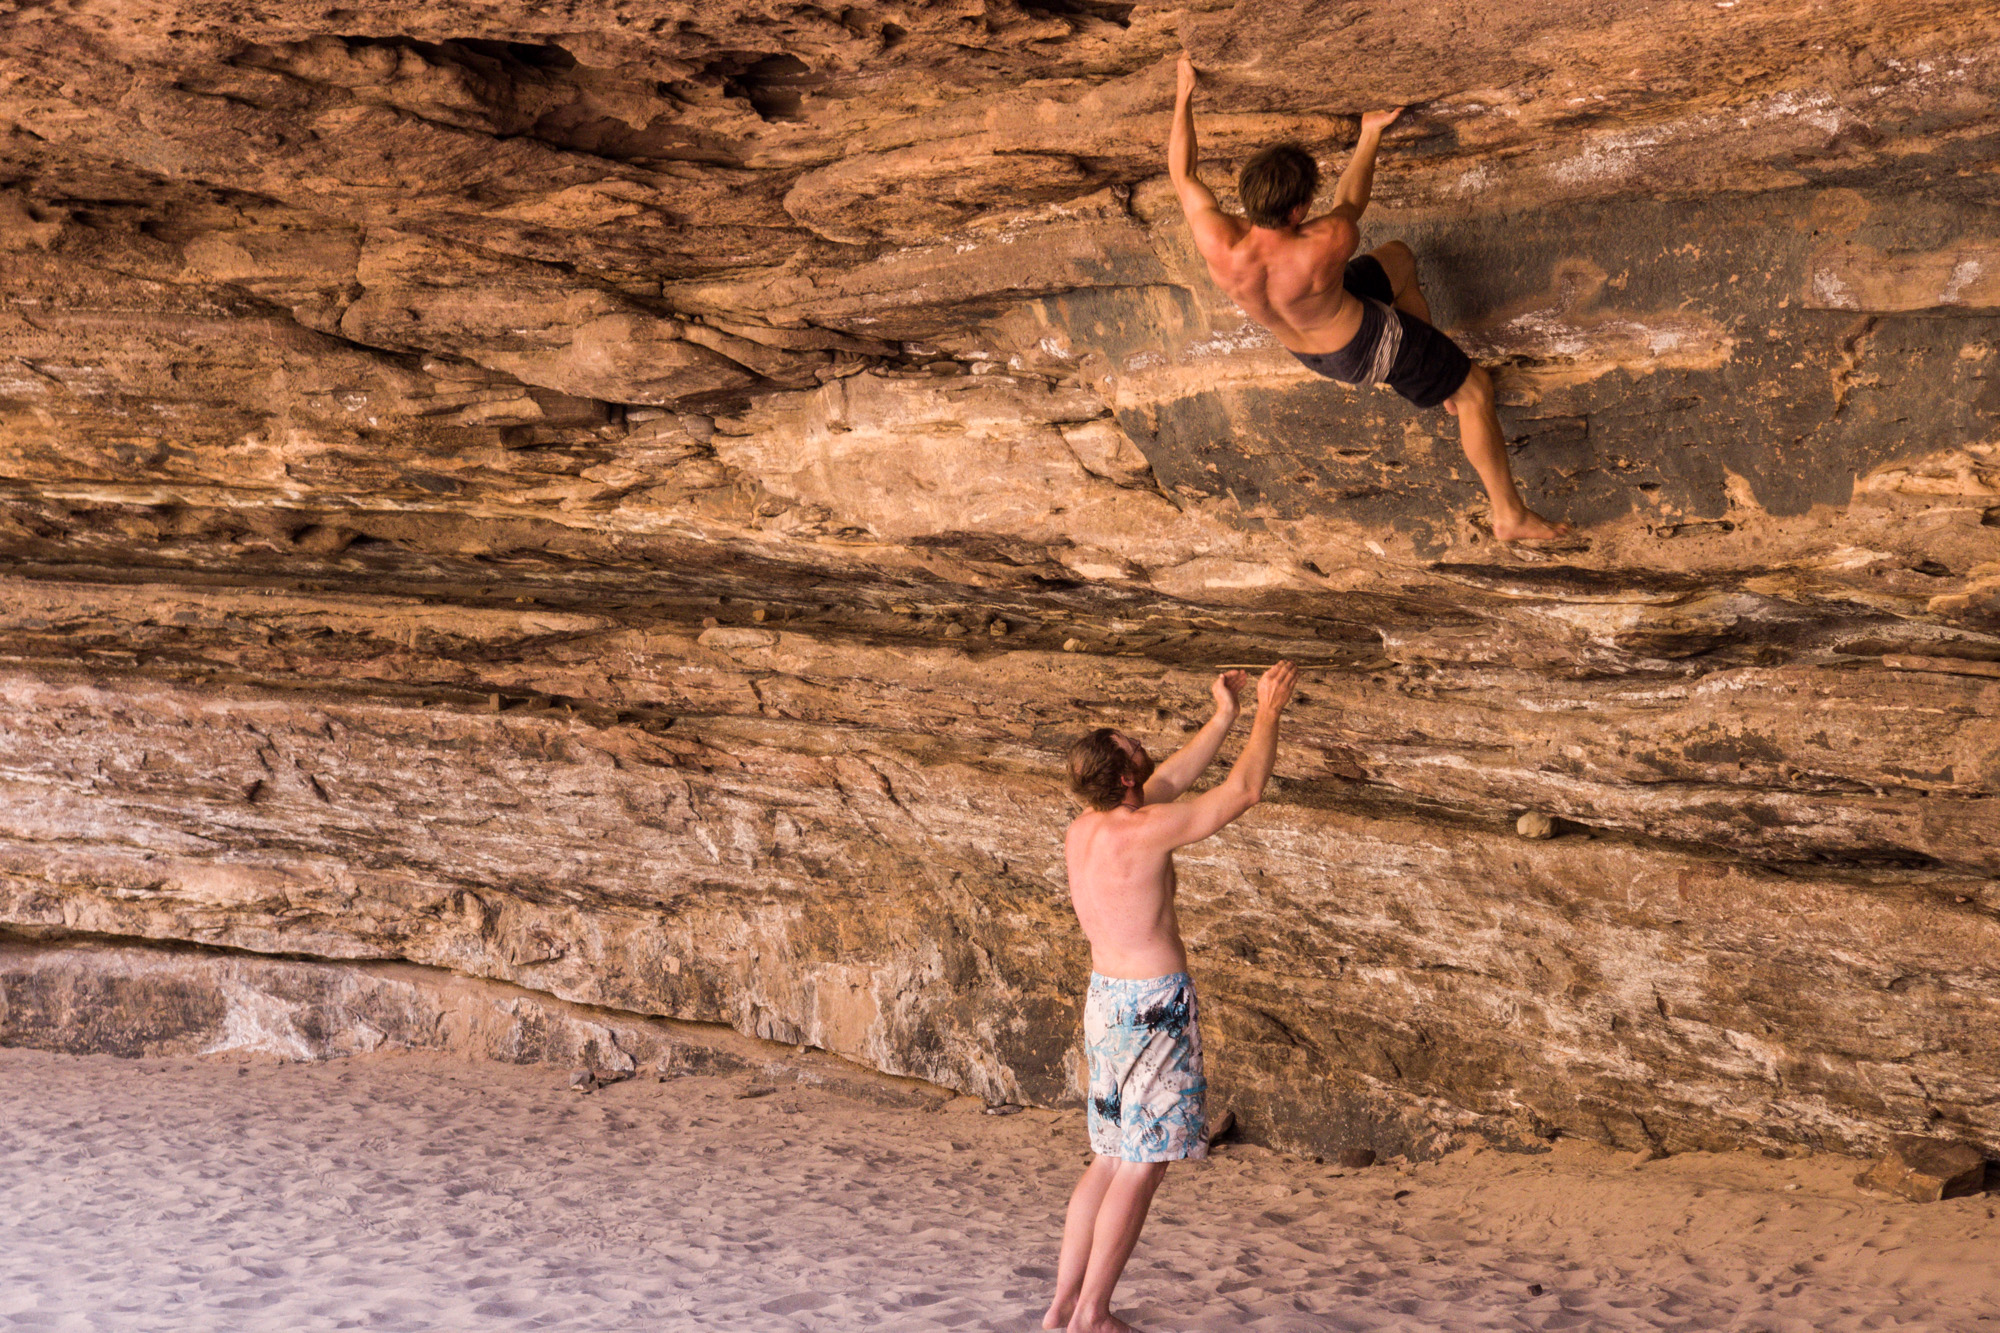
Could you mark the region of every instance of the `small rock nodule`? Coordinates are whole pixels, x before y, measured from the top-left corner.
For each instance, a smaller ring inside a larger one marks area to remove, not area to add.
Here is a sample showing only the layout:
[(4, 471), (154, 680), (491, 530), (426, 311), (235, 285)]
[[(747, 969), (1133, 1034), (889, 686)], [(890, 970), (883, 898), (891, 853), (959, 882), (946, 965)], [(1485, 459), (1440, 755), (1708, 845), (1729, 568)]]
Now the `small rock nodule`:
[(1204, 1141), (1211, 1146), (1226, 1139), (1236, 1131), (1237, 1119), (1233, 1109), (1225, 1109), (1207, 1129)]

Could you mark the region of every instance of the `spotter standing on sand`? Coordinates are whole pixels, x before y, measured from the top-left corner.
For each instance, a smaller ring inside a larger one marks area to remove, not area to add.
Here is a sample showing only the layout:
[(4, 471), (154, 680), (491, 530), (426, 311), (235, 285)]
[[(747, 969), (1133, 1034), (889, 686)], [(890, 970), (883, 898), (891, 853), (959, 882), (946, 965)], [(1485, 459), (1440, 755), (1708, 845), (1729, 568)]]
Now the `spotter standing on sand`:
[(1089, 1066), (1089, 1135), (1094, 1157), (1069, 1200), (1054, 1297), (1042, 1327), (1088, 1333), (1130, 1328), (1110, 1313), (1110, 1298), (1135, 1245), (1168, 1162), (1206, 1156), (1204, 1078), (1197, 1002), (1175, 913), (1174, 849), (1208, 838), (1259, 802), (1274, 765), (1280, 720), (1297, 680), (1295, 665), (1282, 661), (1264, 673), (1257, 686), (1258, 709), (1246, 747), (1222, 784), (1188, 801), (1177, 801), (1212, 761), (1237, 717), (1246, 673), (1229, 670), (1212, 685), (1215, 713), (1187, 744), (1156, 768), (1138, 741), (1107, 727), (1076, 740), (1067, 755), (1071, 790), (1089, 807), (1067, 830), (1066, 859), (1072, 901), (1091, 948), (1092, 972), (1083, 1015)]
[(1381, 134), (1402, 111), (1366, 113), (1349, 165), (1337, 182), (1334, 208), (1316, 219), (1306, 216), (1318, 185), (1319, 171), (1313, 157), (1297, 144), (1278, 144), (1255, 153), (1240, 173), (1239, 194), (1248, 219), (1225, 214), (1199, 178), (1191, 101), (1198, 75), (1185, 54), (1179, 61), (1177, 98), (1168, 150), (1170, 176), (1202, 257), (1217, 284), (1310, 370), (1349, 385), (1385, 383), (1420, 409), (1443, 406), (1459, 420), (1462, 445), (1491, 498), (1494, 535), (1503, 541), (1547, 539), (1565, 535), (1570, 525), (1544, 520), (1525, 505), (1512, 477), (1489, 374), (1428, 321), (1429, 307), (1417, 284), (1414, 253), (1397, 240), (1349, 262), (1359, 243), (1358, 220), (1368, 204)]

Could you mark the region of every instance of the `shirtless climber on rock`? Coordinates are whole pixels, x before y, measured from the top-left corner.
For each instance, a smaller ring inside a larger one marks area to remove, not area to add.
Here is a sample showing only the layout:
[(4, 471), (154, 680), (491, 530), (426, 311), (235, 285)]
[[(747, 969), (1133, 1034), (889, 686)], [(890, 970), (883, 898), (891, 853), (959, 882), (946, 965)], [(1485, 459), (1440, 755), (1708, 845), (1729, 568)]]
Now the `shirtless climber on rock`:
[(1066, 859), (1072, 901), (1091, 950), (1092, 970), (1082, 1018), (1089, 1072), (1088, 1121), (1093, 1158), (1068, 1202), (1055, 1294), (1041, 1326), (1076, 1333), (1115, 1333), (1130, 1327), (1110, 1313), (1110, 1297), (1135, 1246), (1168, 1162), (1206, 1156), (1205, 1081), (1197, 1001), (1176, 916), (1174, 850), (1213, 835), (1260, 801), (1275, 762), (1279, 723), (1298, 679), (1295, 665), (1280, 661), (1257, 682), (1257, 714), (1242, 753), (1223, 782), (1189, 800), (1177, 800), (1211, 763), (1238, 715), (1244, 672), (1226, 671), (1212, 686), (1215, 714), (1185, 745), (1156, 767), (1139, 742), (1109, 727), (1093, 731), (1072, 744), (1067, 758), (1071, 790), (1088, 808), (1069, 826)]
[(1494, 535), (1502, 541), (1549, 539), (1567, 534), (1570, 525), (1547, 521), (1526, 507), (1512, 477), (1489, 374), (1428, 322), (1429, 307), (1417, 284), (1414, 255), (1406, 244), (1394, 240), (1350, 262), (1359, 242), (1358, 219), (1368, 204), (1380, 134), (1400, 115), (1400, 109), (1365, 114), (1350, 163), (1337, 184), (1333, 209), (1314, 219), (1306, 216), (1319, 181), (1316, 163), (1302, 147), (1278, 144), (1255, 153), (1240, 173), (1239, 192), (1248, 220), (1221, 212), (1214, 195), (1197, 179), (1197, 156), (1191, 102), (1198, 75), (1185, 55), (1179, 62), (1177, 99), (1168, 151), (1170, 176), (1211, 276), (1248, 316), (1270, 329), (1281, 344), (1315, 373), (1351, 385), (1385, 383), (1419, 408), (1443, 407), (1458, 418), (1463, 446), (1491, 498)]

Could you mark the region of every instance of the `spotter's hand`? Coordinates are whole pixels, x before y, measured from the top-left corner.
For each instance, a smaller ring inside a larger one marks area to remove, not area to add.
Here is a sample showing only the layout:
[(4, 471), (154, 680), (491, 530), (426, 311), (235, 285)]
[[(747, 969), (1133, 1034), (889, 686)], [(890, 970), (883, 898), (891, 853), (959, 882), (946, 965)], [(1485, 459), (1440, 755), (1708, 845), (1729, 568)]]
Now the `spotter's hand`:
[(1291, 700), (1298, 677), (1298, 669), (1290, 660), (1283, 660), (1264, 672), (1258, 683), (1257, 696), (1260, 709), (1282, 710)]
[(1233, 717), (1240, 707), (1240, 695), (1248, 680), (1247, 672), (1240, 670), (1229, 670), (1218, 676), (1212, 686), (1212, 693), (1218, 713), (1225, 713)]

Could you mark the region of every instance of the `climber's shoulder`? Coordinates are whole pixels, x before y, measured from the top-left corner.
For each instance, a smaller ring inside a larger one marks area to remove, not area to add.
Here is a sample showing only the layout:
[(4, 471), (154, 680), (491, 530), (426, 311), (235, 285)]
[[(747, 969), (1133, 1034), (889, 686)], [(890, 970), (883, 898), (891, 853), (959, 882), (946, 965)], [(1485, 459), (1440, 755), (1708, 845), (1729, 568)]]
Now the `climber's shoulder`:
[(1360, 237), (1358, 223), (1349, 208), (1341, 207), (1303, 223), (1298, 230), (1301, 240), (1323, 254), (1328, 262), (1345, 263), (1358, 249)]

